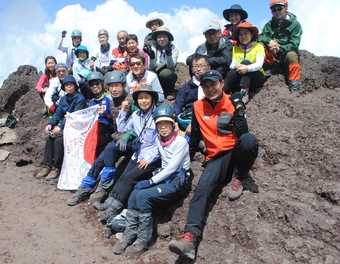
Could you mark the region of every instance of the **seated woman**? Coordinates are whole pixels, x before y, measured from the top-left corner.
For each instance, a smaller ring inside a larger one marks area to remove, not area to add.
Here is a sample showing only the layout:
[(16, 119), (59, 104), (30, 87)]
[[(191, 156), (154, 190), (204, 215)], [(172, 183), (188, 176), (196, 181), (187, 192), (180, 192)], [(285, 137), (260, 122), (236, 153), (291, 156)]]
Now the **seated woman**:
[(145, 68), (148, 69), (149, 67), (149, 58), (148, 54), (138, 47), (138, 37), (134, 34), (128, 34), (126, 38), (127, 51), (124, 52), (124, 55), (125, 59), (124, 63), (128, 73), (130, 70), (130, 55), (133, 54), (138, 54), (142, 55), (145, 59)]
[(45, 69), (44, 73), (40, 76), (39, 80), (36, 86), (36, 90), (38, 91), (41, 98), (44, 99), (45, 94), (47, 91), (50, 84), (51, 79), (55, 77), (56, 77), (56, 72), (55, 67), (57, 63), (55, 57), (51, 56), (47, 56), (45, 59)]
[(126, 227), (122, 238), (113, 248), (114, 254), (122, 254), (125, 250), (127, 255), (139, 255), (148, 249), (147, 244), (152, 239), (153, 227), (152, 209), (157, 206), (163, 206), (180, 199), (187, 195), (190, 190), (189, 172), (190, 166), (189, 148), (186, 140), (175, 131), (175, 123), (176, 115), (173, 108), (165, 103), (157, 107), (153, 116), (159, 136), (156, 140), (162, 161), (162, 167), (155, 171), (150, 179), (143, 180), (137, 183), (128, 200), (128, 209), (126, 213)]
[(66, 95), (60, 98), (58, 107), (52, 118), (49, 120), (48, 124), (45, 128), (45, 131), (48, 135), (46, 139), (45, 151), (44, 158), (44, 167), (36, 176), (36, 178), (44, 178), (49, 181), (58, 178), (62, 164), (64, 155), (63, 134), (63, 130), (65, 125), (66, 119), (66, 114), (69, 113), (86, 108), (86, 101), (83, 95), (79, 92), (79, 88), (75, 79), (71, 74), (65, 77), (61, 86), (61, 90), (65, 91)]
[(242, 100), (246, 105), (249, 101), (249, 90), (255, 90), (263, 85), (266, 79), (264, 75), (264, 71), (262, 68), (265, 57), (265, 51), (263, 46), (256, 42), (258, 35), (258, 29), (249, 22), (244, 22), (236, 27), (233, 34), (233, 39), (237, 40), (237, 45), (233, 47), (232, 54), (232, 61), (230, 66), (230, 70), (227, 75), (224, 90), (228, 94), (240, 91), (243, 96)]
[[(99, 210), (98, 217), (105, 221), (112, 216), (119, 214), (122, 210), (126, 202), (136, 183), (142, 180), (148, 179), (152, 176), (152, 172), (160, 166), (159, 154), (156, 142), (157, 134), (152, 116), (157, 104), (158, 98), (158, 93), (152, 90), (151, 86), (140, 86), (137, 91), (133, 93), (133, 99), (135, 104), (139, 109), (132, 114), (131, 118), (126, 122), (120, 122), (120, 126), (126, 126), (128, 131), (134, 130), (136, 137), (134, 141), (133, 151), (134, 153), (120, 178), (114, 186), (109, 196), (103, 204), (98, 203), (94, 203), (94, 207)], [(121, 113), (118, 118), (117, 121), (125, 118), (125, 114)], [(127, 145), (119, 142), (119, 149)]]
[(99, 136), (98, 134), (97, 154), (97, 158), (101, 152), (105, 147), (111, 140), (111, 135), (114, 131), (112, 125), (112, 117), (110, 109), (110, 98), (104, 94), (104, 76), (99, 72), (95, 71), (90, 73), (87, 79), (89, 87), (91, 92), (94, 96), (94, 98), (90, 100), (89, 104), (90, 106), (99, 105), (100, 107), (98, 111), (99, 114), (98, 121), (99, 124), (98, 129)]
[(236, 45), (237, 43), (236, 41), (232, 39), (233, 32), (236, 26), (237, 26), (241, 23), (245, 22), (248, 17), (248, 15), (246, 11), (239, 5), (235, 4), (230, 7), (231, 8), (223, 10), (223, 15), (225, 19), (229, 22), (232, 22), (229, 24), (225, 25), (225, 29), (223, 30), (222, 35), (226, 37), (232, 41), (233, 45)]
[(150, 70), (155, 71), (158, 77), (162, 87), (167, 100), (174, 100), (175, 98), (174, 88), (177, 80), (177, 73), (176, 66), (179, 53), (179, 49), (172, 42), (174, 38), (169, 29), (163, 26), (152, 33), (152, 39), (157, 42), (156, 47), (151, 47), (148, 53), (150, 57)]

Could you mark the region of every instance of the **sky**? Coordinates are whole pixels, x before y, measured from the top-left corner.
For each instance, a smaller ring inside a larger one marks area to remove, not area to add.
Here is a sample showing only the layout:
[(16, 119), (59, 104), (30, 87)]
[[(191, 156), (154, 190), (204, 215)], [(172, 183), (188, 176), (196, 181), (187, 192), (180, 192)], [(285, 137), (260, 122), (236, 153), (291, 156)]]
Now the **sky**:
[[(90, 52), (98, 45), (97, 33), (99, 29), (104, 28), (109, 32), (111, 45), (117, 46), (116, 34), (120, 30), (124, 29), (137, 35), (141, 46), (145, 35), (150, 32), (145, 26), (146, 21), (153, 16), (161, 18), (174, 36), (174, 42), (180, 50), (179, 62), (185, 62), (186, 57), (194, 52), (197, 47), (205, 41), (203, 30), (212, 20), (218, 20), (222, 26), (227, 23), (222, 14), (224, 9), (228, 9), (233, 4), (240, 4), (248, 14), (248, 21), (258, 27), (260, 32), (266, 22), (271, 19), (271, 13), (269, 7), (269, 0), (235, 0), (231, 2), (216, 0), (178, 0), (164, 1), (156, 6), (151, 4), (151, 1), (129, 0), (93, 0), (89, 1), (59, 0), (0, 0), (0, 33), (1, 37), (0, 56), (0, 87), (5, 79), (21, 65), (27, 64), (35, 66), (40, 72), (45, 70), (44, 58), (49, 55), (55, 56), (58, 62), (65, 62), (66, 55), (57, 49), (61, 35), (61, 31), (65, 29), (68, 33), (64, 42), (64, 47), (71, 44), (71, 32), (75, 29), (81, 30), (83, 35), (82, 45), (86, 45)], [(290, 0), (288, 10), (296, 15), (303, 28), (303, 33), (300, 48), (307, 50), (318, 56), (335, 56), (340, 57), (340, 35), (331, 25), (338, 25), (337, 17), (340, 13), (340, 6), (337, 0)]]

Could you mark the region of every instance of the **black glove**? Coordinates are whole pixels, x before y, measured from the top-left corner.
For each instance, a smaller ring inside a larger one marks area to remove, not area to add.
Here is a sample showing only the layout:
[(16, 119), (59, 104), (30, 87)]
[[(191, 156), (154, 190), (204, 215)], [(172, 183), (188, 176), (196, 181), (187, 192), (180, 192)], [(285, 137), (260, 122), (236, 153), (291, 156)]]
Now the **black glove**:
[(124, 152), (125, 150), (126, 152), (127, 146), (127, 142), (123, 137), (119, 139), (116, 143), (116, 147), (118, 147), (120, 151)]
[(166, 47), (165, 48), (165, 52), (167, 56), (171, 56), (172, 54), (172, 50), (173, 44), (172, 43), (168, 43)]
[(232, 94), (229, 98), (234, 106), (236, 110), (237, 106), (242, 105), (244, 106), (244, 104), (242, 100), (242, 95), (238, 92), (236, 92)]
[(151, 47), (149, 46), (151, 45), (146, 45), (143, 50), (149, 55), (150, 59), (155, 59), (155, 54)]
[(65, 37), (67, 32), (66, 30), (63, 30), (61, 34), (62, 37)]

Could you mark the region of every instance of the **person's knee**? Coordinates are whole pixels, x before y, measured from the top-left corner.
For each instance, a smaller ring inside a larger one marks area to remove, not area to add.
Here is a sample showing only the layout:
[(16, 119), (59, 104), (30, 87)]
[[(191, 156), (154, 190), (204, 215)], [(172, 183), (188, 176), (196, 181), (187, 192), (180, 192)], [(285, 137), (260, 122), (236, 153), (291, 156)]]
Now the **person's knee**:
[(165, 69), (161, 71), (159, 75), (159, 78), (162, 79), (169, 79), (174, 77), (174, 74), (172, 70), (168, 69)]
[(298, 54), (294, 51), (289, 51), (286, 55), (286, 60), (287, 64), (297, 63), (298, 61)]
[(242, 149), (247, 150), (259, 149), (258, 148), (259, 144), (258, 141), (254, 135), (250, 133), (244, 133), (239, 139), (239, 144), (243, 145), (242, 146)]

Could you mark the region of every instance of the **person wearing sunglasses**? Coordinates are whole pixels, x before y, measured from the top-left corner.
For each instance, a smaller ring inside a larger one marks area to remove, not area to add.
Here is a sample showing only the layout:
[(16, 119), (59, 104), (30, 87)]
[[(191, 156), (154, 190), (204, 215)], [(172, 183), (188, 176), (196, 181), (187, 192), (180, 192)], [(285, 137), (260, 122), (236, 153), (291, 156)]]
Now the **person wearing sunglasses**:
[(243, 191), (245, 181), (251, 179), (249, 171), (253, 165), (258, 154), (258, 149), (259, 143), (253, 134), (249, 133), (247, 121), (245, 113), (245, 107), (242, 101), (242, 97), (238, 91), (229, 96), (223, 92), (224, 81), (222, 76), (217, 70), (209, 70), (200, 76), (200, 84), (206, 97), (194, 103), (191, 123), (192, 127), (189, 149), (190, 159), (193, 160), (202, 137), (208, 152), (204, 169), (199, 181), (195, 188), (193, 197), (190, 202), (187, 222), (180, 240), (171, 240), (169, 244), (170, 251), (181, 256), (194, 260), (196, 256), (196, 252), (198, 243), (202, 238), (205, 211), (209, 197), (228, 182), (232, 181), (227, 187), (227, 195), (230, 200), (234, 200), (240, 197)]
[(288, 83), (291, 94), (295, 96), (300, 96), (300, 75), (299, 52), (299, 47), (301, 40), (301, 36), (303, 32), (302, 27), (293, 13), (287, 11), (288, 9), (288, 0), (270, 0), (270, 7), (273, 18), (270, 21), (266, 23), (262, 31), (258, 38), (258, 42), (262, 43), (266, 50), (265, 68), (274, 69), (275, 66), (281, 66), (288, 67)]
[(61, 85), (62, 85), (64, 79), (69, 73), (67, 66), (65, 63), (60, 62), (55, 65), (55, 67), (56, 77), (52, 78), (50, 82), (49, 88), (45, 94), (44, 99), (45, 105), (47, 106), (50, 117), (54, 114), (59, 103), (59, 99), (63, 96), (65, 95), (65, 91), (61, 89)]
[(127, 74), (126, 79), (127, 86), (126, 91), (131, 94), (141, 86), (144, 85), (148, 85), (152, 87), (152, 90), (158, 92), (158, 103), (164, 102), (164, 93), (159, 80), (156, 73), (147, 70), (145, 57), (139, 53), (133, 53), (129, 55), (130, 72)]

